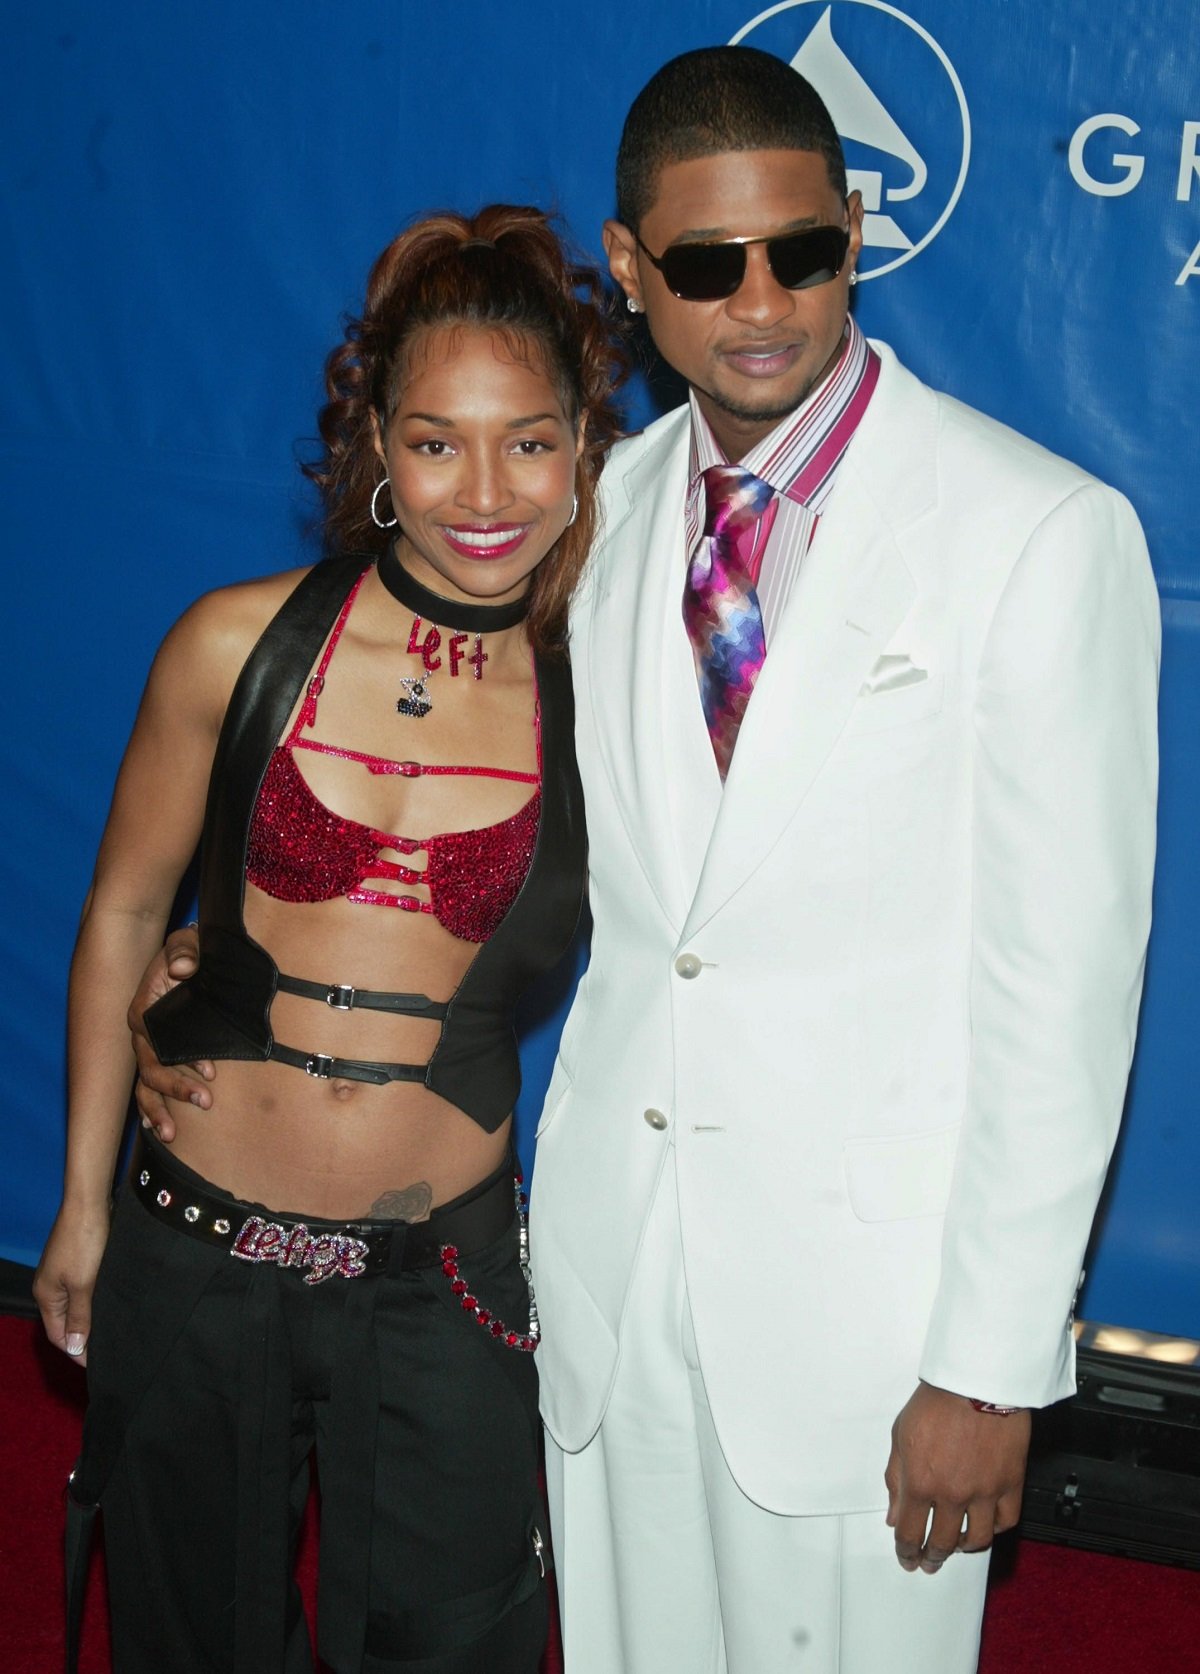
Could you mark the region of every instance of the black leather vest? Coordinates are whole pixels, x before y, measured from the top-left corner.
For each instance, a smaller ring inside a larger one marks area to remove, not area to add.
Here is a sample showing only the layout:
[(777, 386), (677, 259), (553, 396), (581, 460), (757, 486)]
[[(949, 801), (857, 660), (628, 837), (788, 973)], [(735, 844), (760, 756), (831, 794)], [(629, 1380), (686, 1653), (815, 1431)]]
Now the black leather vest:
[[(146, 1030), (162, 1063), (173, 1064), (204, 1058), (267, 1061), (273, 1049), (270, 1012), (280, 974), (270, 954), (247, 934), (243, 921), (246, 857), (252, 815), (269, 760), (338, 613), (366, 560), (354, 554), (323, 560), (307, 574), (268, 625), (239, 675), (224, 720), (213, 761), (201, 845), (200, 894), (200, 957), (198, 970), (146, 1011)], [(568, 662), (537, 657), (535, 663), (541, 717), (542, 803), (536, 847), (522, 889), (494, 936), (482, 946), (448, 1005), (437, 1045), (424, 1071), (422, 1083), (492, 1132), (509, 1116), (521, 1085), (513, 1013), (521, 993), (563, 955), (577, 928), (586, 884), (586, 844), (582, 792), (575, 759), (573, 694)]]

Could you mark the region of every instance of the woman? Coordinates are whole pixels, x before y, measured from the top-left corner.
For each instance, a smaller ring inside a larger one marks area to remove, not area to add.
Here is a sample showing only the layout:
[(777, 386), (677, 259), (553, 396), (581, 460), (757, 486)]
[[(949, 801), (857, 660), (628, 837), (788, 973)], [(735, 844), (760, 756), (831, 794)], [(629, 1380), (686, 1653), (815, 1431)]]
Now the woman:
[[(538, 211), (503, 207), (422, 221), (392, 243), (372, 268), (364, 313), (329, 360), (318, 481), (331, 555), (312, 569), (225, 588), (191, 607), (160, 648), (118, 782), (71, 969), (67, 1188), (34, 1287), (51, 1340), (88, 1363), (90, 1406), (72, 1497), (75, 1528), (102, 1499), (118, 1670), (309, 1669), (311, 1652), (290, 1565), (314, 1447), (322, 1484), (320, 1655), (333, 1670), (534, 1671), (544, 1638), (544, 1526), (536, 1495), (536, 1323), (508, 1134), (519, 1079), (511, 1017), (520, 989), (557, 959), (573, 935), (583, 891), (584, 839), (564, 641), (566, 604), (587, 553), (618, 357), (593, 276), (573, 269)], [(146, 1019), (163, 1060), (227, 1059), (207, 1110), (175, 1102), (171, 1151), (142, 1134), (109, 1231), (108, 1197), (131, 1081), (124, 1004), (156, 946), (201, 829), (200, 967)]]

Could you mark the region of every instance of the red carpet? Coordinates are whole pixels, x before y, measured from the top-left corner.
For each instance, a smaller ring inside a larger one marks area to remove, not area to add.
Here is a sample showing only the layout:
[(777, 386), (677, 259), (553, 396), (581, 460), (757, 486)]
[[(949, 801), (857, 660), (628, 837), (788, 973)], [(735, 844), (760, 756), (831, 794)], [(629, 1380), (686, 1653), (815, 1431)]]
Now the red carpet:
[[(980, 1674), (1186, 1674), (1200, 1668), (1200, 1574), (1023, 1541), (997, 1556), (986, 1619)], [(3, 1626), (2, 1674), (56, 1674), (62, 1665), (60, 1545), (63, 1485), (76, 1451), (82, 1410), (82, 1376), (44, 1342), (39, 1326), (27, 1320), (0, 1317), (0, 1434), (4, 1439), (5, 1476), (0, 1526), (0, 1622)], [(95, 1563), (90, 1581), (82, 1674), (109, 1674), (109, 1660), (101, 1562)], [(301, 1551), (301, 1572), (310, 1597), (315, 1555), (309, 1538)], [(561, 1660), (552, 1643), (543, 1674), (560, 1674)]]

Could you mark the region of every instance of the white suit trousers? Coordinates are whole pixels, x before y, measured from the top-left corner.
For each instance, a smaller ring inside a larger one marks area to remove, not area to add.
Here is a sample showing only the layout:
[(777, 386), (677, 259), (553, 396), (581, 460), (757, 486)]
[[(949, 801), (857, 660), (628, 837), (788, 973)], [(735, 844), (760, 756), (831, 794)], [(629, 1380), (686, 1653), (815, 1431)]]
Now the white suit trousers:
[[(784, 1516), (766, 1511), (746, 1498), (728, 1470), (711, 1419), (695, 1346), (685, 1284), (672, 1147), (657, 1191), (622, 1327), (620, 1365), (600, 1431), (580, 1453), (566, 1454), (547, 1436), (547, 1467), (567, 1674), (974, 1674), (989, 1554), (955, 1555), (935, 1577), (900, 1569), (883, 1511), (845, 1516)], [(755, 1344), (732, 1339), (725, 1352), (753, 1357)], [(886, 1465), (890, 1437), (879, 1436), (879, 1477)]]

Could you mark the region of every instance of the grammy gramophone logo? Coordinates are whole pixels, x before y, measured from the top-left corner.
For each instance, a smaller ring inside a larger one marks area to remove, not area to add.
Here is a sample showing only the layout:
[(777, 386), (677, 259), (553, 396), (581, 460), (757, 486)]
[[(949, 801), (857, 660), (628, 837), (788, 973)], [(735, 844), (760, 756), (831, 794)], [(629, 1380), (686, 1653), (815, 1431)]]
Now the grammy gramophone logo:
[(864, 204), (864, 247), (857, 269), (860, 280), (880, 277), (916, 257), (941, 232), (959, 199), (969, 166), (971, 137), (969, 112), (962, 85), (950, 59), (929, 32), (900, 9), (881, 0), (783, 0), (756, 15), (735, 34), (731, 44), (751, 44), (782, 57), (817, 88), (830, 111), (846, 151), (849, 189), (861, 191)]

